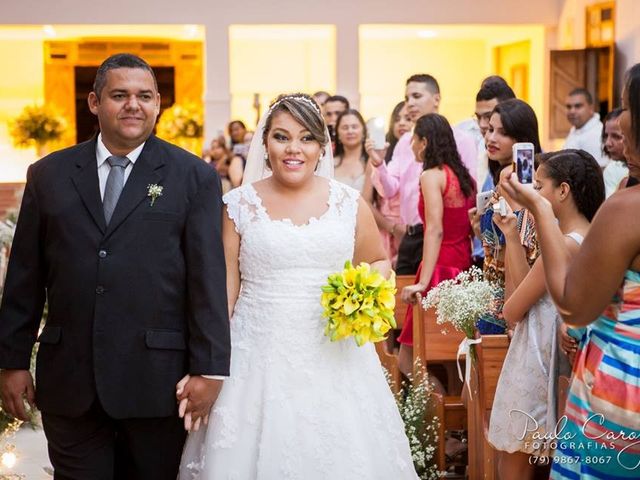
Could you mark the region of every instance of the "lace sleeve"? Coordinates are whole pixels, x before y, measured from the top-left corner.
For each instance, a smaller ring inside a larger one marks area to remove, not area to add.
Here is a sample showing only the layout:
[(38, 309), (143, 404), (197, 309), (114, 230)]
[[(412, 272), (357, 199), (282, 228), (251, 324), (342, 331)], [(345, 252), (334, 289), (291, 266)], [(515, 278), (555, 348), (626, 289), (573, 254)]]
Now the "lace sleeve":
[(358, 209), (358, 201), (360, 194), (358, 191), (350, 187), (335, 180), (331, 180), (334, 182), (332, 190), (332, 201), (337, 211), (341, 217), (348, 221), (352, 221), (355, 229), (355, 227)]
[(235, 229), (238, 234), (242, 235), (247, 223), (253, 222), (257, 215), (257, 206), (251, 195), (250, 185), (234, 188), (223, 196), (223, 202), (226, 204), (228, 217), (234, 222)]

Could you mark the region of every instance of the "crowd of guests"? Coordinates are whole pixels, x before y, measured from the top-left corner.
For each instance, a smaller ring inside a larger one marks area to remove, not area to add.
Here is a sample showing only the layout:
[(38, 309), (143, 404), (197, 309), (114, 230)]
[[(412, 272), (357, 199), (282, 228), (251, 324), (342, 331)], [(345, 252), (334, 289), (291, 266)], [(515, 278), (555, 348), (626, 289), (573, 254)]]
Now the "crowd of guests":
[[(416, 74), (406, 80), (404, 98), (391, 112), (385, 146), (382, 150), (367, 136), (367, 123), (345, 97), (318, 91), (313, 97), (322, 110), (332, 141), (336, 179), (358, 190), (371, 207), (388, 254), (398, 275), (415, 275), (415, 283), (402, 290), (402, 301), (413, 303), (442, 280), (451, 279), (474, 264), (482, 267), (486, 278), (498, 286), (494, 310), (478, 319), (479, 334), (509, 333), (511, 343), (496, 392), (488, 441), (499, 451), (500, 478), (533, 478), (543, 459), (552, 454), (582, 459), (571, 464), (554, 464), (552, 478), (571, 478), (588, 473), (593, 478), (607, 478), (602, 468), (591, 464), (585, 455), (616, 455), (628, 445), (617, 437), (610, 450), (584, 447), (558, 446), (552, 435), (563, 412), (574, 427), (590, 411), (605, 415), (599, 431), (635, 431), (638, 435), (640, 406), (638, 363), (640, 356), (637, 283), (640, 279), (634, 256), (615, 272), (614, 288), (605, 303), (585, 317), (568, 287), (576, 280), (576, 269), (587, 269), (592, 261), (596, 275), (607, 256), (619, 254), (612, 244), (589, 242), (590, 224), (607, 224), (602, 203), (616, 192), (635, 185), (640, 161), (640, 64), (628, 73), (622, 108), (615, 108), (601, 122), (592, 95), (584, 87), (571, 90), (566, 102), (567, 119), (572, 126), (562, 151), (542, 153), (537, 116), (528, 104), (518, 98), (502, 77), (492, 76), (483, 81), (476, 96), (475, 116), (453, 126), (437, 111), (441, 100), (440, 86), (432, 75)], [(222, 137), (214, 139), (204, 157), (220, 172), (226, 190), (239, 186), (250, 135), (242, 121), (228, 124), (229, 143)], [(519, 186), (513, 176), (513, 145), (519, 142), (532, 143), (535, 154), (534, 189)], [(408, 376), (412, 371), (413, 321), (410, 308), (399, 339), (400, 370)], [(637, 194), (624, 192), (611, 199), (628, 214)], [(561, 379), (573, 376), (574, 380), (568, 396), (561, 387)], [(608, 464), (624, 479), (628, 471), (618, 462)], [(546, 234), (559, 253), (544, 245)], [(555, 282), (568, 282), (550, 286), (551, 271), (556, 273)], [(605, 375), (599, 366), (611, 358)], [(626, 236), (619, 230), (611, 230), (611, 237)], [(631, 447), (624, 455), (639, 455)], [(615, 399), (605, 391), (614, 387)], [(541, 227), (547, 216), (554, 221)], [(574, 259), (582, 267), (570, 268)]]

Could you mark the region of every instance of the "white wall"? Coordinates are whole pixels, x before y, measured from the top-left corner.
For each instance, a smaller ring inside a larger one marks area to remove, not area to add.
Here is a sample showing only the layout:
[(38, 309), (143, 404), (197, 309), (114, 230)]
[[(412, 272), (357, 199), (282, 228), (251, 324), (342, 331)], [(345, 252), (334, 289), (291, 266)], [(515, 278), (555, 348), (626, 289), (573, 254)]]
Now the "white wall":
[(1, 0), (1, 21), (6, 24), (103, 23), (193, 23), (211, 25), (226, 25), (234, 23), (330, 23), (335, 24), (366, 23), (540, 23), (549, 25), (556, 24), (559, 12), (559, 0), (324, 0), (272, 0), (268, 2), (261, 0), (187, 0), (180, 2), (169, 0), (112, 0), (103, 5), (91, 4), (83, 0)]
[(628, 68), (640, 61), (640, 1), (636, 0), (617, 0), (616, 5), (616, 30), (615, 34), (618, 54), (617, 63), (618, 69), (616, 73), (620, 83), (623, 79), (624, 73)]

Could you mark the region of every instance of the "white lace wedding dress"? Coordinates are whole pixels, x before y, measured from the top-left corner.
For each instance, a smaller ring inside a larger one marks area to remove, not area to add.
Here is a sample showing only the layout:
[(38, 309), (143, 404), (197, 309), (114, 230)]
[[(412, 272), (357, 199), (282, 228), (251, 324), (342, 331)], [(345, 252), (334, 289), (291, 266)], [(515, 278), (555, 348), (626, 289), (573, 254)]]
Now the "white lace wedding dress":
[(329, 479), (333, 480), (416, 479), (404, 427), (372, 343), (358, 348), (352, 339), (332, 343), (323, 333), (325, 321), (320, 303), (321, 288), (329, 274), (343, 269), (345, 260), (353, 258), (358, 192), (330, 179), (330, 192), (327, 212), (303, 225), (295, 225), (289, 220), (271, 220), (253, 186), (249, 184), (231, 191), (223, 199), (241, 237), (240, 252), (241, 291), (231, 320), (231, 372), (212, 411), (208, 428), (189, 434), (183, 455), (179, 479), (240, 480)]

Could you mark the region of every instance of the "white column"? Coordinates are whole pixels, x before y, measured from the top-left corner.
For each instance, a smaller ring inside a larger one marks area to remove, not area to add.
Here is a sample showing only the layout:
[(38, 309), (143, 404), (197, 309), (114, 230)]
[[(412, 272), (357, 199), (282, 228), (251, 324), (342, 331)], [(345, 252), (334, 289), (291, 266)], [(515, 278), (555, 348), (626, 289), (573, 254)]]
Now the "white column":
[[(615, 26), (615, 38), (617, 49), (617, 56), (616, 63), (617, 67), (616, 76), (618, 85), (617, 94), (621, 94), (622, 84), (626, 70), (640, 61), (640, 23), (637, 22), (640, 17), (640, 2), (637, 0), (617, 0), (615, 6), (616, 11)], [(616, 106), (619, 103), (616, 98)]]
[(345, 22), (336, 24), (336, 49), (337, 47), (336, 61), (337, 89), (335, 93), (344, 96), (348, 98), (353, 108), (359, 108), (360, 95), (359, 94), (359, 50), (358, 23), (354, 22)]
[(207, 142), (220, 130), (224, 131), (226, 124), (230, 119), (230, 86), (228, 24), (216, 23), (216, 15), (210, 15), (210, 21), (206, 24), (205, 41), (205, 89), (204, 96), (205, 118), (205, 142)]

